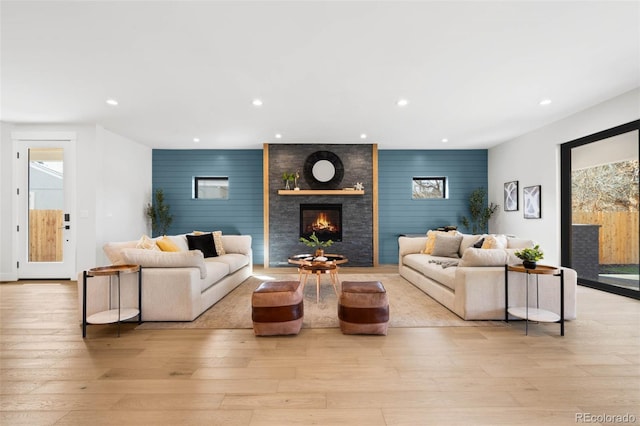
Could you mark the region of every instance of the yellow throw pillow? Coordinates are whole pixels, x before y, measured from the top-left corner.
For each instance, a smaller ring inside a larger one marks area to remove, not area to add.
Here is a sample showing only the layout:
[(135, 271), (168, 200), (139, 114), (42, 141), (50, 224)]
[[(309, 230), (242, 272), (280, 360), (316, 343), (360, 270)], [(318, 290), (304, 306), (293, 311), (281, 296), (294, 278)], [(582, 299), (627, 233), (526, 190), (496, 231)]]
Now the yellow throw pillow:
[(156, 245), (163, 251), (168, 252), (177, 252), (181, 251), (179, 247), (170, 239), (166, 236), (165, 236), (156, 241)]

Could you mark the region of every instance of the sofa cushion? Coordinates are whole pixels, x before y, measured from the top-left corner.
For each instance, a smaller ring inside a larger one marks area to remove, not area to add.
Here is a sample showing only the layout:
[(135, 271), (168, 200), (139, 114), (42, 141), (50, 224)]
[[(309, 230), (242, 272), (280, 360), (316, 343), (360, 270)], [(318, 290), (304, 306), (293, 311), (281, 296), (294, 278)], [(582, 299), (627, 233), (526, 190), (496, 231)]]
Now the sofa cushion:
[(448, 235), (436, 234), (435, 239), (435, 243), (431, 255), (435, 256), (453, 258), (458, 258), (459, 256), (458, 252), (463, 239), (463, 235)]
[(201, 250), (205, 258), (214, 257), (218, 255), (216, 248), (214, 244), (214, 239), (212, 233), (206, 233), (199, 235), (186, 235), (187, 240), (188, 244), (189, 250)]
[(452, 258), (441, 257), (437, 257), (429, 255), (419, 254), (409, 254), (403, 257), (403, 264), (419, 272), (432, 280), (437, 282), (453, 290), (455, 286), (455, 272), (457, 268), (453, 267), (443, 268), (440, 264), (431, 262), (434, 261), (450, 262)]
[(168, 252), (142, 249), (132, 248), (126, 248), (122, 250), (122, 256), (124, 263), (140, 265), (142, 267), (168, 268), (191, 267), (199, 268), (200, 272), (200, 276), (203, 280), (207, 275), (207, 270), (205, 266), (204, 257), (201, 251), (197, 250), (188, 251)]
[(509, 237), (508, 239), (507, 237), (507, 243), (506, 248), (511, 249), (515, 249), (532, 248), (536, 245), (535, 241), (528, 239), (517, 238), (513, 237)]
[(466, 249), (459, 263), (458, 267), (490, 266), (504, 266), (507, 262), (507, 252), (503, 249), (479, 249), (474, 247)]
[(222, 279), (229, 275), (229, 265), (222, 262), (212, 261), (219, 258), (213, 257), (205, 260), (204, 262), (207, 273), (206, 279), (201, 280), (200, 287), (200, 291), (203, 292)]
[(238, 254), (230, 253), (224, 255), (208, 259), (207, 258), (207, 262), (214, 261), (224, 263), (228, 265), (230, 274), (240, 269), (245, 266), (249, 263), (249, 256), (242, 254)]
[(113, 265), (120, 265), (126, 263), (122, 257), (122, 250), (126, 248), (136, 248), (138, 241), (128, 241), (124, 242), (114, 242), (106, 243), (103, 247), (105, 254), (109, 260)]

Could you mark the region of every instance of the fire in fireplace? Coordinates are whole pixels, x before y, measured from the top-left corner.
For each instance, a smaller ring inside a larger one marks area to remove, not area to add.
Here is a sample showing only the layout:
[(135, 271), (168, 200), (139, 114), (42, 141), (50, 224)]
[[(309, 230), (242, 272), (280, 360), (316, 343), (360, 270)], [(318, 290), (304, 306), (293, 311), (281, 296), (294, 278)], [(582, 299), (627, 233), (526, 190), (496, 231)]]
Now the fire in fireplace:
[(314, 231), (316, 235), (321, 241), (331, 240), (334, 241), (342, 241), (342, 204), (300, 204), (300, 237), (309, 238)]

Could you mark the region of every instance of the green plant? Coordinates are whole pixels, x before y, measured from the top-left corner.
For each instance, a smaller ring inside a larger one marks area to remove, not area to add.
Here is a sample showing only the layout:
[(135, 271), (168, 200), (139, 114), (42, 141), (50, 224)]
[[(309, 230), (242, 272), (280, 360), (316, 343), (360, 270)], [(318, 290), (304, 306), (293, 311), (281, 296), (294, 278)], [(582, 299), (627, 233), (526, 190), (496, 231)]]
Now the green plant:
[(310, 239), (308, 239), (304, 237), (300, 237), (299, 241), (303, 243), (307, 246), (312, 248), (319, 247), (328, 247), (332, 245), (334, 241), (330, 240), (324, 241), (320, 241), (318, 237), (316, 235), (314, 231), (309, 238)]
[(469, 195), (469, 209), (471, 217), (469, 219), (464, 215), (461, 219), (463, 226), (475, 234), (477, 233), (486, 232), (489, 219), (495, 212), (499, 206), (493, 203), (491, 203), (487, 206), (485, 198), (486, 198), (486, 190), (480, 186)]
[(157, 189), (155, 193), (155, 202), (147, 204), (146, 213), (147, 217), (151, 220), (152, 229), (156, 235), (165, 235), (173, 220), (173, 216), (170, 212), (170, 206), (164, 203), (164, 194), (162, 189)]
[(284, 172), (282, 176), (283, 181), (288, 182), (294, 181), (296, 178), (296, 174), (294, 173)]
[(514, 253), (516, 256), (524, 261), (531, 262), (536, 262), (544, 258), (544, 253), (540, 250), (539, 245), (536, 245), (532, 248), (525, 248), (521, 250)]

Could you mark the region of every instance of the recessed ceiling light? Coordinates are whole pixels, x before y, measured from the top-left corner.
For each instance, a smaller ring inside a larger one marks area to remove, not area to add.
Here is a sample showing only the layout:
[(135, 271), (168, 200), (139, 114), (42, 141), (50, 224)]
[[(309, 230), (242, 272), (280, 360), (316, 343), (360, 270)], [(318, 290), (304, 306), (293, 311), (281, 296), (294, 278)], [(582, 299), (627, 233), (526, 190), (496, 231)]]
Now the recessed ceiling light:
[(200, 141), (200, 139), (196, 137), (197, 138), (193, 138), (193, 142), (195, 143), (199, 143)]
[(106, 102), (107, 104), (112, 106), (116, 106), (118, 105), (118, 101), (114, 99), (107, 99)]
[(278, 133), (276, 133), (275, 136), (275, 138), (280, 139), (282, 138), (282, 134)]
[(548, 105), (552, 103), (551, 99), (544, 99), (540, 101), (539, 105), (544, 106)]
[(360, 135), (361, 140), (362, 139), (366, 139), (367, 138), (367, 134), (363, 133)]
[(399, 99), (396, 103), (396, 105), (400, 107), (404, 107), (408, 105), (408, 100), (406, 99)]
[(443, 143), (447, 143), (448, 141), (448, 139), (446, 138), (444, 138), (440, 141)]
[(263, 101), (260, 99), (254, 99), (252, 102), (253, 105), (257, 107), (259, 107), (263, 105)]

